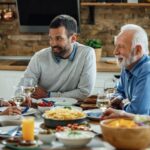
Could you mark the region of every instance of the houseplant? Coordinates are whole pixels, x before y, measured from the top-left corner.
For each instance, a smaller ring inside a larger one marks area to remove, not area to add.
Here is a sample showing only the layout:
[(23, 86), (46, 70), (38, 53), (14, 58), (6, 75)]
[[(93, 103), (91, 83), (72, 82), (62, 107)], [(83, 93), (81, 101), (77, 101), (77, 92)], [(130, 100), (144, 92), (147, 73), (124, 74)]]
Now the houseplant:
[(85, 41), (85, 45), (87, 45), (95, 49), (96, 59), (97, 62), (100, 61), (101, 56), (102, 52), (102, 41), (98, 39), (89, 39)]

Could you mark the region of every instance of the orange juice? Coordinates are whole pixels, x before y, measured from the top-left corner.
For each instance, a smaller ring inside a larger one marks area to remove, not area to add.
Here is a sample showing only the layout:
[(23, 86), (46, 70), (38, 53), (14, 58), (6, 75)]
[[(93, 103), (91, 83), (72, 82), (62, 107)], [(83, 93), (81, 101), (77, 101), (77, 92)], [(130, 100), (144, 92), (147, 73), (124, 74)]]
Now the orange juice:
[(22, 123), (22, 132), (23, 140), (28, 141), (33, 141), (34, 139), (34, 118), (32, 117), (25, 117), (27, 118), (23, 118)]

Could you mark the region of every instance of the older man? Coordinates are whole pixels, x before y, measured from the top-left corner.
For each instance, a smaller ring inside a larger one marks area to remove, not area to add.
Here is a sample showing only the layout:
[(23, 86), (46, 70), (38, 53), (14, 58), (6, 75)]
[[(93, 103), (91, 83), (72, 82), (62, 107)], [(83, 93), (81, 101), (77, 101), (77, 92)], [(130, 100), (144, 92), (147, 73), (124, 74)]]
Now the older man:
[[(111, 106), (118, 109), (122, 109), (128, 112), (136, 114), (146, 114), (150, 115), (150, 85), (149, 87), (150, 81), (150, 59), (148, 55), (149, 52), (148, 47), (148, 38), (146, 33), (142, 27), (132, 24), (127, 24), (122, 27), (120, 32), (117, 37), (116, 35), (115, 44), (115, 48), (114, 53), (116, 57), (121, 68), (122, 68), (121, 75), (119, 83), (117, 87), (117, 91), (114, 95), (114, 96), (111, 100)], [(124, 104), (123, 102), (124, 99), (128, 99), (130, 103)]]
[[(50, 47), (44, 49), (36, 53), (32, 58), (24, 74), (24, 78), (29, 77), (34, 78), (35, 82), (38, 86), (32, 96), (36, 99), (46, 97), (68, 97), (80, 99), (83, 99), (90, 95), (94, 86), (96, 75), (96, 65), (95, 54), (94, 49), (76, 42), (77, 38), (77, 23), (75, 19), (70, 16), (66, 15), (60, 15), (53, 19), (50, 25), (49, 32), (49, 39)], [(23, 78), (19, 84), (22, 85)]]

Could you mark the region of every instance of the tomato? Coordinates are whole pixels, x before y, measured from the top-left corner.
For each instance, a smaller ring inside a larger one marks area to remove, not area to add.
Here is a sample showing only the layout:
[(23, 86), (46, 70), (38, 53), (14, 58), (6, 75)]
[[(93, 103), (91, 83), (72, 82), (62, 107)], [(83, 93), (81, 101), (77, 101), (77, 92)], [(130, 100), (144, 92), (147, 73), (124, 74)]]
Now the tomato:
[(38, 105), (39, 106), (44, 107), (48, 107), (53, 106), (53, 102), (47, 102), (41, 101), (43, 102), (39, 102)]

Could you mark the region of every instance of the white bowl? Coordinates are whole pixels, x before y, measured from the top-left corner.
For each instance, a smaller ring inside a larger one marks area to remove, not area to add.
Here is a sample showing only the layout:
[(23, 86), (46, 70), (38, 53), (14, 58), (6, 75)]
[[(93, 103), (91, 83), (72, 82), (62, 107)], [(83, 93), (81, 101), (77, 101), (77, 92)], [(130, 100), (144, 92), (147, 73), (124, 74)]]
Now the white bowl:
[(77, 130), (70, 131), (66, 130), (68, 131), (58, 132), (55, 134), (56, 136), (59, 140), (61, 142), (66, 146), (71, 147), (81, 147), (87, 145), (92, 139), (93, 137), (94, 139), (95, 134), (93, 132), (89, 131)]
[(45, 144), (51, 144), (52, 141), (56, 139), (55, 134), (53, 133), (46, 134), (42, 133), (39, 132), (38, 135), (39, 140), (40, 140)]
[(52, 106), (38, 106), (38, 110), (43, 113), (46, 111), (51, 109), (52, 108), (54, 107)]

